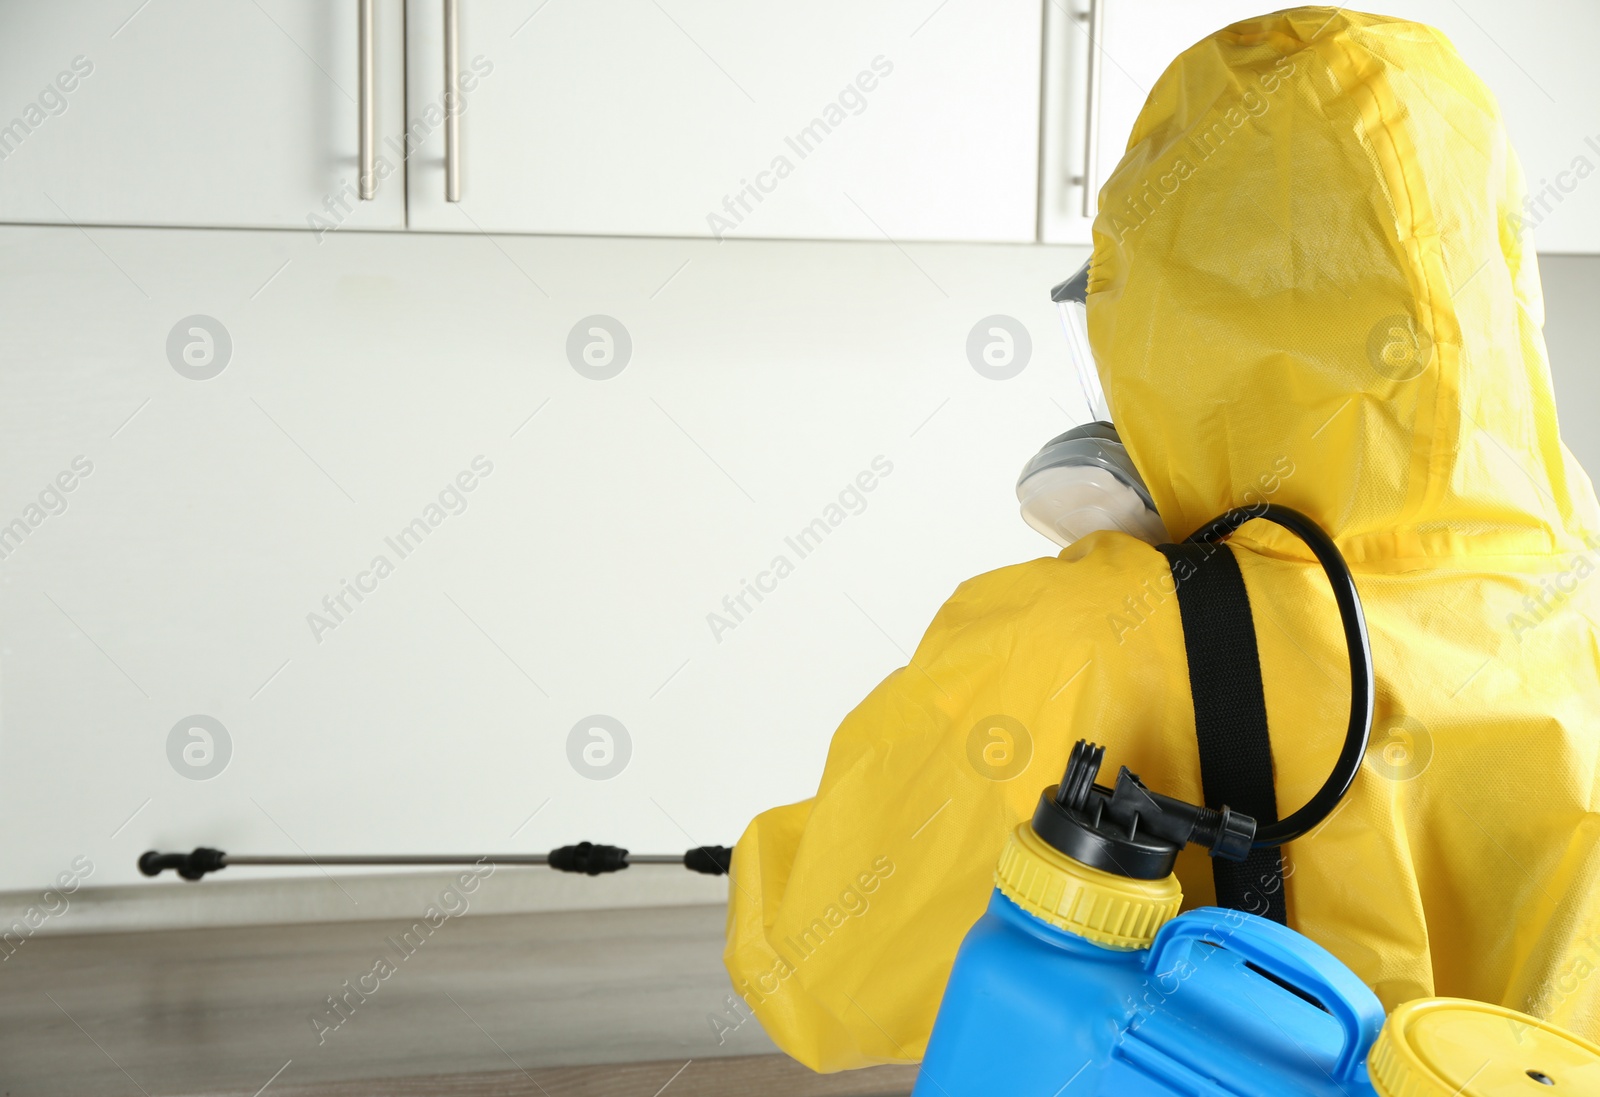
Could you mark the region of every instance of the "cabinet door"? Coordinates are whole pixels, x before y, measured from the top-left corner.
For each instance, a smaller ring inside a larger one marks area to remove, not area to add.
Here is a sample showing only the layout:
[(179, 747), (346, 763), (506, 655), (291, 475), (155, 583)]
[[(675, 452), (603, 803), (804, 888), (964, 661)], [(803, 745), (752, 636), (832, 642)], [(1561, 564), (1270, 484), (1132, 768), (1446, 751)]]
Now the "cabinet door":
[(935, 0), (820, 0), (805, 4), (719, 0), (606, 0), (540, 4), (531, 0), (460, 0), (457, 39), (460, 202), (446, 200), (443, 0), (410, 0), (407, 8), (410, 225), (415, 228), (580, 234), (924, 240), (1033, 241), (1036, 235), (1041, 0), (1007, 0), (941, 5)]
[[(1600, 132), (1591, 107), (1600, 100), (1600, 70), (1587, 55), (1600, 36), (1600, 6), (1589, 0), (1542, 0), (1534, 7), (1496, 4), (1488, 0), (1389, 0), (1384, 11), (1432, 25), (1442, 30), (1497, 97), (1527, 177), (1531, 201), (1526, 218), (1542, 252), (1600, 252), (1600, 182), (1590, 186), (1586, 177), (1600, 169)], [(1097, 96), (1088, 91), (1086, 14), (1091, 0), (1064, 0), (1067, 10), (1054, 13), (1049, 30), (1041, 225), (1046, 241), (1088, 242), (1088, 227), (1081, 214), (1085, 114), (1092, 106), (1097, 113), (1098, 135), (1092, 183), (1095, 194), (1119, 161), (1136, 117), (1156, 79), (1178, 53), (1215, 30), (1260, 12), (1262, 5), (1251, 0), (1095, 0), (1103, 6)]]
[[(360, 0), (157, 0), (75, 0), (69, 3), (8, 3), (0, 6), (0, 104), (12, 114), (0, 115), (0, 221), (21, 222), (270, 227), (404, 227), (404, 181), (399, 172), (378, 181), (374, 200), (358, 200)], [(403, 11), (400, 0), (373, 0), (376, 138), (403, 130)]]

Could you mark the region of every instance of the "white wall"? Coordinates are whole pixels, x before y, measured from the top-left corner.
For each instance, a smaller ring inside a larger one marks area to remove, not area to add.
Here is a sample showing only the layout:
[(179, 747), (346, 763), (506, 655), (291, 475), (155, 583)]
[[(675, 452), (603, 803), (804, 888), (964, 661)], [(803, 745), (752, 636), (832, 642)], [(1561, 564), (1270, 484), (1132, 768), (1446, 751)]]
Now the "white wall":
[[(18, 517), (81, 454), (94, 469), (0, 566), (0, 890), (39, 890), (87, 856), (95, 885), (131, 882), (140, 850), (211, 844), (235, 851), (537, 850), (589, 837), (652, 852), (733, 841), (754, 812), (810, 793), (837, 720), (911, 650), (937, 606), (963, 577), (1050, 551), (1016, 516), (1012, 485), (1022, 463), (1065, 422), (1070, 390), (1047, 288), (1082, 260), (1077, 249), (556, 239), (245, 232), (0, 228), (0, 525)], [(1600, 258), (1544, 259), (1548, 335), (1568, 445), (1600, 470), (1594, 345)], [(575, 320), (597, 312), (620, 318), (633, 338), (634, 358), (613, 381), (585, 380), (568, 363), (564, 344)], [(976, 321), (996, 312), (1019, 317), (1034, 339), (1032, 362), (1012, 381), (985, 380), (968, 363), (965, 342)], [(214, 380), (188, 381), (169, 365), (165, 343), (176, 321), (198, 312), (227, 326), (233, 358)], [(618, 718), (633, 737), (633, 760), (615, 779), (587, 780), (567, 760), (572, 726), (594, 712)], [(168, 761), (169, 730), (196, 712), (225, 725), (234, 754), (219, 776), (191, 781)], [(406, 560), (383, 543), (480, 454), (495, 470)], [(881, 454), (894, 469), (808, 559), (784, 545)], [(382, 552), (396, 572), (318, 643), (306, 616)], [(781, 553), (796, 571), (718, 643), (705, 618)]]
[[(937, 606), (965, 576), (1051, 551), (1017, 516), (1012, 484), (1023, 462), (1067, 420), (1068, 377), (1047, 288), (1082, 261), (1076, 249), (363, 235), (7, 227), (0, 230), (0, 525), (18, 516), (81, 455), (94, 469), (0, 566), (0, 889), (41, 889), (85, 855), (98, 885), (133, 881), (139, 851), (208, 844), (235, 851), (539, 850), (585, 837), (654, 852), (733, 841), (756, 811), (810, 794), (838, 719), (912, 649)], [(969, 365), (965, 343), (976, 321), (996, 312), (1019, 317), (1034, 339), (1033, 361), (1014, 380), (986, 380)], [(588, 381), (569, 365), (564, 344), (576, 320), (600, 312), (622, 320), (634, 357), (615, 380)], [(619, 719), (632, 736), (632, 763), (612, 780), (587, 780), (567, 761), (569, 729), (595, 712)], [(186, 380), (170, 365), (165, 344), (176, 322), (195, 313), (216, 318), (232, 337), (232, 359), (214, 380)], [(228, 729), (233, 757), (217, 777), (192, 781), (168, 760), (169, 730), (189, 714), (208, 714)], [(406, 560), (384, 544), (481, 454), (494, 470)], [(881, 455), (894, 469), (808, 559), (784, 545)], [(396, 571), (318, 643), (306, 616), (382, 552)], [(718, 643), (706, 616), (782, 553), (796, 571)]]

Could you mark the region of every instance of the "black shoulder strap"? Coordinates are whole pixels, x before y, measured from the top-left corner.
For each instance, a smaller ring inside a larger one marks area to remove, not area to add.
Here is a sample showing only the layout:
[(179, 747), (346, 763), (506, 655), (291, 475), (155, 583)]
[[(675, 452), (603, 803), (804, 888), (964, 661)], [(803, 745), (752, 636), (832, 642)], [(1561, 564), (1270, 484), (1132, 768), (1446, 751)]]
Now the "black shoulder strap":
[[(1273, 764), (1257, 642), (1247, 590), (1236, 558), (1226, 543), (1161, 545), (1176, 581), (1196, 722), (1205, 806), (1219, 811), (1224, 805), (1253, 817), (1261, 827), (1278, 821)], [(1287, 924), (1281, 854), (1277, 849), (1254, 850), (1244, 862), (1212, 860), (1218, 906), (1247, 911)]]

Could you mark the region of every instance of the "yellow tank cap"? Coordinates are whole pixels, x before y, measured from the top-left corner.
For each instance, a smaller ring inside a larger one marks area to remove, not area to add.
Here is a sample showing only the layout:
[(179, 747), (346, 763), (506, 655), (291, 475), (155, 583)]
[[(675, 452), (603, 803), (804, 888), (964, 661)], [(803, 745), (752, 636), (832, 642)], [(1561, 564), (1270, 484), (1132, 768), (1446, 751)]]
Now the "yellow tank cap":
[(1076, 862), (1043, 842), (1026, 822), (1018, 826), (1004, 847), (994, 879), (1002, 893), (1024, 910), (1051, 925), (1076, 934), (1107, 948), (1135, 950), (1149, 947), (1160, 927), (1177, 914), (1182, 900), (1180, 885), (1173, 874), (1161, 880), (1137, 880), (1114, 875)]
[(1372, 1082), (1379, 1097), (1528, 1097), (1600, 1094), (1600, 1047), (1556, 1026), (1506, 1008), (1460, 999), (1439, 998), (1410, 1001), (1391, 1013), (1367, 1060)]

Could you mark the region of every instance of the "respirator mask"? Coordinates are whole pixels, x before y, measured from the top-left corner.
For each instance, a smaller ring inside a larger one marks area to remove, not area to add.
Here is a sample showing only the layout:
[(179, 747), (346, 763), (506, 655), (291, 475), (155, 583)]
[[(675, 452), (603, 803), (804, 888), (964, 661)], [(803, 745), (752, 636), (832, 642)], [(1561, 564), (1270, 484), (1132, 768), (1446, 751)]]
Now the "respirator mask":
[(1117, 530), (1153, 545), (1170, 540), (1151, 496), (1114, 428), (1088, 340), (1086, 300), (1090, 264), (1086, 262), (1075, 275), (1053, 288), (1051, 297), (1057, 304), (1083, 398), (1085, 423), (1051, 439), (1023, 469), (1016, 486), (1023, 519), (1033, 528), (1062, 547), (1098, 530)]

